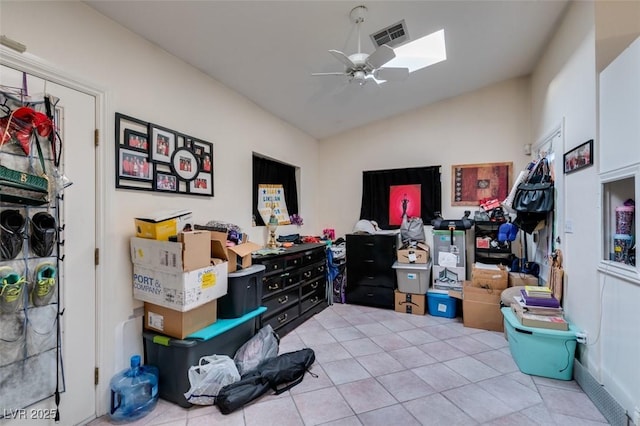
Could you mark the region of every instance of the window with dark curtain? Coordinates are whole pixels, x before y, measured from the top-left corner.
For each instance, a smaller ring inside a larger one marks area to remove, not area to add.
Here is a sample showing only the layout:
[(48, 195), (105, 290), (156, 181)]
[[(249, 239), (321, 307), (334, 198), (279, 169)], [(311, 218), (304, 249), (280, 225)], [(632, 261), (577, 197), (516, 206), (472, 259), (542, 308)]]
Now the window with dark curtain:
[(253, 214), (255, 218), (255, 222), (257, 226), (263, 226), (265, 225), (257, 209), (258, 203), (258, 186), (261, 184), (282, 184), (286, 203), (289, 215), (298, 214), (297, 184), (296, 181), (296, 167), (254, 155), (253, 156)]
[(363, 188), (360, 219), (375, 220), (381, 229), (398, 229), (399, 225), (389, 225), (390, 197), (390, 187), (397, 185), (420, 185), (420, 215), (425, 224), (429, 224), (435, 217), (435, 213), (441, 211), (441, 179), (440, 166), (370, 171), (363, 171)]

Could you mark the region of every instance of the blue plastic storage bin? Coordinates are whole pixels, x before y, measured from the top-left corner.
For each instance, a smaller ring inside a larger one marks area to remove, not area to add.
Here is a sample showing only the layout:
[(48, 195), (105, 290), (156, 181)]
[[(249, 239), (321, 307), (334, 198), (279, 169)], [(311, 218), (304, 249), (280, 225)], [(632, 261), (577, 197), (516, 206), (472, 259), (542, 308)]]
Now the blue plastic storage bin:
[(435, 316), (448, 318), (452, 318), (456, 317), (456, 299), (452, 298), (446, 293), (441, 293), (437, 291), (430, 290), (427, 292), (428, 306), (428, 311), (430, 315)]
[(564, 331), (524, 326), (517, 319), (510, 308), (505, 307), (501, 309), (504, 319), (504, 327), (507, 334), (511, 355), (522, 373), (562, 380), (572, 380), (576, 340), (577, 329), (569, 323), (569, 331)]

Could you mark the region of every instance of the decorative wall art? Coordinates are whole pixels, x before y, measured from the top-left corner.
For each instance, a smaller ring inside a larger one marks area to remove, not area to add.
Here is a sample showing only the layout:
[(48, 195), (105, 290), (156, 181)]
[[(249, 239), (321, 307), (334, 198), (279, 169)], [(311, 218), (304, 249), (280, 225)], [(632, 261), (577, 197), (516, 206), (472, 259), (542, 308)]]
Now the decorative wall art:
[(452, 165), (452, 187), (451, 202), (452, 206), (476, 206), (480, 204), (478, 200), (487, 199), (494, 199), (503, 200), (507, 197), (510, 187), (513, 164), (512, 162), (505, 162), (501, 163), (488, 163), (478, 164), (456, 165)]
[(408, 185), (390, 185), (389, 206), (389, 225), (401, 225), (403, 216), (405, 213), (408, 218), (415, 217), (421, 217), (421, 184), (410, 184)]
[(567, 174), (589, 166), (593, 164), (593, 139), (591, 139), (578, 146), (564, 154), (564, 173)]
[(213, 144), (167, 128), (122, 114), (116, 113), (115, 117), (116, 165), (116, 188), (196, 195), (210, 197), (214, 195), (213, 164)]

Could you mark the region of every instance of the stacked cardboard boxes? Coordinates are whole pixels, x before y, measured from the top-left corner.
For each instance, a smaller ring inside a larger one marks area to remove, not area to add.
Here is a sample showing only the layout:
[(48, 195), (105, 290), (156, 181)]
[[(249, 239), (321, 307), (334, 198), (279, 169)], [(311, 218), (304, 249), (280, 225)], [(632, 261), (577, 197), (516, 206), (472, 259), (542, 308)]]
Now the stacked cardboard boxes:
[(432, 266), (431, 262), (429, 245), (418, 243), (414, 246), (406, 246), (397, 251), (397, 260), (392, 266), (396, 272), (398, 288), (395, 292), (395, 310), (398, 312), (420, 315), (424, 315), (427, 311), (427, 304), (426, 293), (429, 286)]
[(495, 331), (503, 331), (503, 318), (500, 308), (501, 294), (503, 290), (507, 288), (508, 282), (508, 273), (505, 267), (501, 265), (482, 265), (474, 264), (472, 267), (472, 281), (465, 281), (462, 291), (450, 291), (449, 295), (458, 299), (462, 299), (463, 323), (465, 327), (476, 328)]

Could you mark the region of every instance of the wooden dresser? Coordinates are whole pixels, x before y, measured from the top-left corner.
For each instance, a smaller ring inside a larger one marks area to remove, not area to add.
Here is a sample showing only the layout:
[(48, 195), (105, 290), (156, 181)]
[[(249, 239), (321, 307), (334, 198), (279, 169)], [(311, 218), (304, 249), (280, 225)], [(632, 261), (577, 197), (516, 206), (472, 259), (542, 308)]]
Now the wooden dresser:
[(266, 267), (262, 285), (262, 305), (268, 309), (262, 316), (261, 327), (268, 324), (282, 337), (309, 318), (327, 307), (326, 245), (322, 244), (302, 244), (287, 249), (282, 253), (273, 255), (261, 256), (255, 254), (251, 257), (253, 264), (261, 264)]

